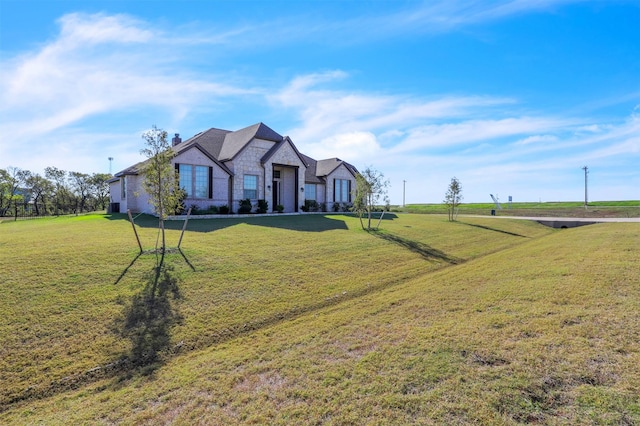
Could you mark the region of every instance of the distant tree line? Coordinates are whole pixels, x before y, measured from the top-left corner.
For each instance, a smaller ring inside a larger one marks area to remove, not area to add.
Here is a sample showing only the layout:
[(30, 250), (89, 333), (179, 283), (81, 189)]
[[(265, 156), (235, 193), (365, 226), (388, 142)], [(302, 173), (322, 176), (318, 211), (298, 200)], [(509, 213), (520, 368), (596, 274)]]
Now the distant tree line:
[(9, 167), (0, 170), (0, 216), (37, 216), (71, 214), (106, 209), (109, 201), (109, 186), (108, 181), (112, 174), (97, 173), (91, 174), (62, 170), (55, 167), (46, 167), (44, 176), (16, 167)]

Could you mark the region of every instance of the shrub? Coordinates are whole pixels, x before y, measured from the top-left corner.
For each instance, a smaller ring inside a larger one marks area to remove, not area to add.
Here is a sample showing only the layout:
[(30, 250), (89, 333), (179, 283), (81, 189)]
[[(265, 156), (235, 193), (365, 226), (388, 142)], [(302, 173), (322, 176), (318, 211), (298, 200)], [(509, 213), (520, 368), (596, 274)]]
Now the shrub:
[(267, 213), (268, 209), (268, 203), (266, 200), (260, 199), (262, 200), (258, 200), (257, 213), (262, 214), (263, 214)]
[(279, 204), (275, 206), (275, 208), (278, 213), (282, 213), (284, 210), (284, 206), (281, 204)]
[(307, 211), (311, 212), (315, 212), (320, 211), (319, 206), (319, 204), (314, 200), (305, 200), (305, 204), (303, 207), (303, 211), (307, 212)]
[(225, 214), (225, 215), (230, 213), (230, 209), (228, 205), (224, 204), (224, 205), (219, 206), (218, 210), (220, 214)]
[(197, 209), (192, 209), (192, 214), (197, 215), (203, 215), (218, 214), (219, 212), (218, 207), (214, 205), (210, 205), (207, 209), (203, 209), (195, 208)]
[(248, 198), (239, 201), (239, 208), (238, 213), (242, 214), (246, 214), (251, 212), (252, 208), (252, 204), (250, 199)]

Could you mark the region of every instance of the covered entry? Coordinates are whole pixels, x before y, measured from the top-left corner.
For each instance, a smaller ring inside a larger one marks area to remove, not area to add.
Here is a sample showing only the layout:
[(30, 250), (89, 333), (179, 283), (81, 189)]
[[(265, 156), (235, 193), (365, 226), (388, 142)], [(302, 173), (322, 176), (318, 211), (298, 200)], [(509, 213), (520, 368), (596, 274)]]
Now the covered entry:
[(298, 185), (299, 167), (277, 164), (272, 164), (272, 180), (271, 187), (272, 199), (270, 200), (270, 211), (276, 211), (276, 205), (282, 205), (284, 208), (284, 212), (298, 212), (299, 200), (299, 190)]

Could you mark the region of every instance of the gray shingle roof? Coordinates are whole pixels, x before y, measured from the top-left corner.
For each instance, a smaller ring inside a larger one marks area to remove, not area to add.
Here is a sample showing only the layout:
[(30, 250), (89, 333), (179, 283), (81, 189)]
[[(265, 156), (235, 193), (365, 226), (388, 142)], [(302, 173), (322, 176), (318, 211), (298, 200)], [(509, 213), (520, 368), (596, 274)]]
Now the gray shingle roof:
[(314, 159), (303, 154), (300, 155), (304, 160), (307, 165), (305, 173), (305, 183), (317, 183), (321, 184), (326, 182), (323, 177), (317, 175), (317, 161)]
[(175, 152), (179, 153), (197, 143), (203, 148), (212, 156), (218, 160), (221, 150), (227, 134), (232, 133), (229, 131), (215, 128), (211, 128), (192, 137), (174, 147)]
[[(225, 166), (223, 162), (231, 160), (246, 147), (251, 140), (255, 138), (275, 142), (274, 146), (263, 156), (263, 161), (267, 160), (282, 144), (289, 141), (299, 157), (307, 166), (305, 173), (305, 181), (309, 183), (325, 183), (325, 177), (343, 164), (355, 176), (358, 172), (354, 166), (338, 158), (325, 159), (318, 161), (297, 151), (292, 141), (287, 137), (282, 136), (261, 122), (236, 131), (211, 128), (198, 134), (171, 148), (178, 154), (193, 147), (198, 148), (220, 165), (231, 174), (230, 170)], [(130, 174), (138, 174), (141, 166), (149, 160), (145, 160), (115, 174), (113, 178)]]
[(113, 181), (116, 177), (120, 177), (126, 175), (136, 175), (138, 174), (141, 167), (144, 163), (148, 161), (149, 160), (145, 160), (145, 161), (140, 162), (121, 171), (117, 172), (114, 176)]
[(282, 140), (273, 145), (273, 146), (261, 159), (262, 164), (266, 163), (271, 156), (280, 149), (282, 145), (288, 143), (292, 149), (301, 161), (306, 167), (307, 163), (305, 157), (297, 149), (289, 137), (285, 136)]
[(275, 142), (279, 142), (283, 140), (282, 136), (261, 122), (253, 125), (237, 131), (227, 133), (225, 137), (224, 142), (217, 158), (222, 161), (232, 160), (253, 138), (257, 138)]
[(352, 165), (338, 158), (327, 159), (318, 161), (316, 173), (319, 176), (327, 176), (339, 167), (343, 165), (355, 176), (358, 172), (356, 168)]

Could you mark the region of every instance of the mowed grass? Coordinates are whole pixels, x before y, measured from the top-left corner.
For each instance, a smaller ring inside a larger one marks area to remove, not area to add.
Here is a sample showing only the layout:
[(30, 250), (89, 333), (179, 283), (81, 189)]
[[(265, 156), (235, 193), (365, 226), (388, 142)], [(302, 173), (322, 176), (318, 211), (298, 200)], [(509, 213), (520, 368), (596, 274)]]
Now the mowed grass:
[[(462, 203), (458, 210), (460, 215), (490, 215), (493, 209), (498, 216), (521, 216), (566, 217), (598, 218), (609, 217), (634, 218), (640, 217), (640, 201), (627, 200), (623, 201), (602, 201), (590, 202), (587, 209), (584, 208), (584, 202), (514, 202), (510, 204), (506, 202), (501, 202), (502, 209), (496, 209), (495, 203)], [(404, 207), (397, 207), (393, 209), (402, 212), (429, 214), (447, 214), (445, 204), (411, 204)]]
[[(355, 219), (343, 216), (308, 216), (198, 222), (183, 240), (184, 256), (174, 252), (165, 261), (173, 279), (166, 328), (159, 327), (156, 336), (169, 338), (154, 369), (125, 369), (102, 379), (84, 375), (77, 391), (56, 388), (53, 383), (130, 354), (136, 343), (122, 324), (149, 284), (149, 272), (155, 266), (153, 254), (138, 257), (129, 223), (100, 216), (83, 219), (60, 219), (0, 225), (0, 267), (9, 273), (1, 308), (2, 363), (0, 367), (5, 402), (31, 388), (32, 399), (9, 403), (0, 419), (9, 423), (169, 423), (371, 424), (514, 423), (518, 422), (631, 424), (640, 421), (640, 352), (638, 248), (640, 234), (637, 224), (606, 224), (556, 231), (525, 221), (491, 221), (467, 218), (451, 224), (441, 217), (402, 215), (383, 222), (382, 233), (364, 233)], [(155, 243), (155, 229), (141, 228), (143, 241)]]
[[(513, 245), (527, 238), (459, 224), (443, 228), (443, 218), (425, 221), (408, 217), (396, 225), (394, 219), (384, 221), (389, 233), (375, 236), (362, 231), (354, 218), (342, 216), (289, 216), (248, 219), (192, 220), (183, 244), (184, 252), (170, 254), (165, 262), (176, 285), (160, 299), (165, 309), (160, 323), (153, 323), (153, 312), (140, 304), (153, 286), (156, 255), (139, 255), (131, 224), (124, 217), (96, 215), (4, 223), (0, 235), (0, 270), (6, 271), (3, 289), (6, 297), (0, 302), (1, 378), (0, 401), (11, 401), (17, 398), (46, 395), (60, 387), (71, 386), (86, 379), (85, 373), (131, 356), (140, 346), (158, 344), (160, 353), (204, 347), (255, 328), (366, 293), (481, 254)], [(157, 220), (145, 216), (138, 218), (140, 238), (146, 248), (153, 248), (157, 238)], [(171, 222), (167, 237), (170, 245), (177, 243), (182, 222)], [(146, 343), (139, 340), (138, 326), (126, 327), (131, 318), (142, 327), (151, 327)], [(525, 223), (517, 226), (532, 236), (551, 231)], [(395, 233), (397, 237), (392, 243), (381, 237)], [(476, 240), (471, 244), (458, 244), (461, 238)], [(496, 234), (494, 238), (481, 238), (488, 234)]]

